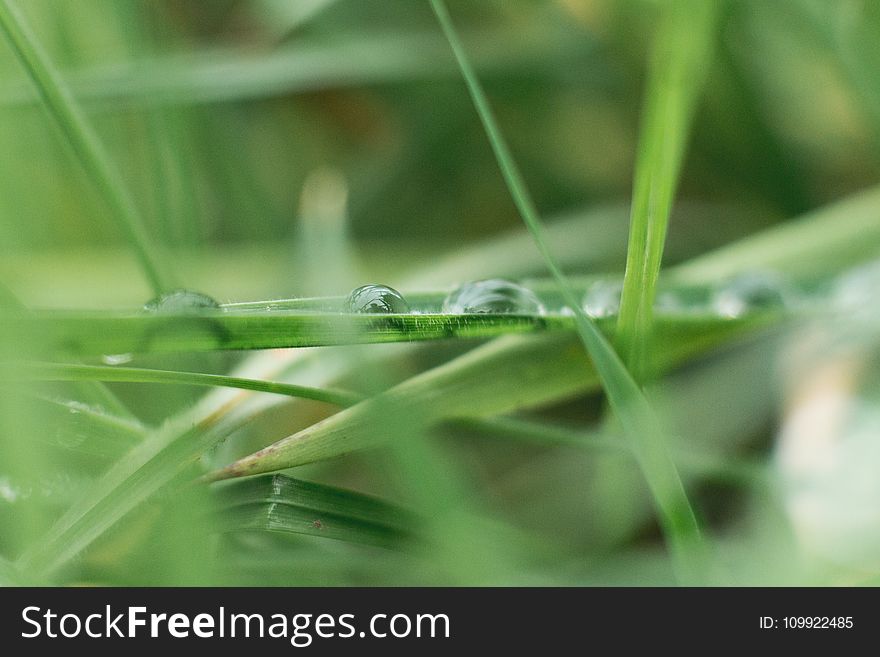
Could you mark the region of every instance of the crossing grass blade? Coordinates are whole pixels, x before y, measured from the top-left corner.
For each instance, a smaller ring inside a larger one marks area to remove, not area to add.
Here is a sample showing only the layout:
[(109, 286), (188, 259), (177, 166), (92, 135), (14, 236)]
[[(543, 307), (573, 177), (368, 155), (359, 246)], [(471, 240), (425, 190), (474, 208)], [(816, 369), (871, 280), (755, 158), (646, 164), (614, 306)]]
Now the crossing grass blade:
[[(269, 472), (331, 458), (381, 444), (388, 439), (382, 428), (382, 418), (388, 407), (404, 408), (427, 425), (454, 418), (490, 416), (569, 397), (598, 387), (599, 379), (577, 336), (568, 334), (532, 337), (510, 336), (492, 341), (442, 365), (411, 378), (376, 397), (358, 404), (235, 462), (213, 474), (214, 479), (231, 478)], [(738, 334), (743, 335), (775, 319), (752, 317), (744, 322), (698, 326), (693, 324), (687, 332), (680, 326), (658, 334), (657, 368), (665, 369)]]
[(645, 367), (650, 340), (655, 292), (663, 254), (669, 217), (683, 159), (691, 121), (707, 70), (711, 62), (716, 23), (723, 2), (706, 2), (702, 0), (672, 0), (664, 6), (651, 58), (639, 138), (632, 203), (627, 259), (616, 341), (617, 347), (635, 379), (640, 382), (647, 374)]
[(708, 577), (708, 561), (698, 523), (674, 463), (669, 455), (658, 421), (640, 389), (608, 341), (586, 315), (546, 244), (543, 227), (536, 208), (494, 117), (487, 98), (452, 23), (444, 2), (440, 0), (431, 0), (431, 4), (455, 56), (513, 199), (567, 305), (574, 310), (577, 331), (596, 368), (610, 403), (626, 434), (633, 443), (636, 455), (655, 500), (676, 569), (681, 580), (687, 582), (706, 582)]
[(39, 92), (41, 100), (92, 181), (100, 191), (138, 259), (149, 283), (157, 294), (174, 287), (167, 267), (145, 228), (142, 217), (120, 174), (114, 166), (102, 143), (36, 37), (27, 25), (21, 13), (12, 0), (0, 0), (0, 27)]

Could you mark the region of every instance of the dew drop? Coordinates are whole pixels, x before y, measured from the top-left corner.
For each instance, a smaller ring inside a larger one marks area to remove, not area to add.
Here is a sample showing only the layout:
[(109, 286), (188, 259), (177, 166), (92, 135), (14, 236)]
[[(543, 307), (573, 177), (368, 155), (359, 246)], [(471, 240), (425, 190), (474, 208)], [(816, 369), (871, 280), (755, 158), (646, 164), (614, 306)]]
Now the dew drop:
[(408, 313), (410, 309), (409, 305), (401, 294), (396, 290), (388, 286), (375, 284), (369, 284), (354, 289), (348, 297), (347, 304), (349, 311), (355, 313)]
[(144, 310), (152, 312), (198, 312), (204, 310), (219, 309), (220, 307), (216, 300), (202, 293), (184, 289), (178, 289), (160, 295), (145, 304)]
[(133, 354), (129, 353), (122, 354), (107, 354), (101, 356), (101, 360), (104, 364), (114, 366), (126, 364), (133, 360)]
[(781, 276), (773, 272), (748, 272), (735, 277), (730, 280), (715, 292), (712, 302), (713, 309), (720, 315), (730, 318), (739, 317), (751, 311), (781, 308), (787, 305), (791, 298), (791, 292), (788, 286)]
[(22, 494), (22, 492), (7, 476), (0, 476), (0, 500), (11, 504), (16, 502)]
[(442, 305), (443, 312), (456, 314), (481, 313), (541, 314), (546, 310), (534, 293), (526, 288), (514, 283), (501, 279), (487, 279), (463, 284), (447, 296)]
[(623, 283), (619, 280), (599, 280), (588, 286), (582, 301), (584, 312), (592, 318), (603, 318), (615, 315), (619, 313), (623, 288)]
[(676, 293), (670, 290), (658, 291), (655, 298), (654, 309), (661, 313), (677, 313), (682, 312), (686, 309), (686, 305), (680, 296)]

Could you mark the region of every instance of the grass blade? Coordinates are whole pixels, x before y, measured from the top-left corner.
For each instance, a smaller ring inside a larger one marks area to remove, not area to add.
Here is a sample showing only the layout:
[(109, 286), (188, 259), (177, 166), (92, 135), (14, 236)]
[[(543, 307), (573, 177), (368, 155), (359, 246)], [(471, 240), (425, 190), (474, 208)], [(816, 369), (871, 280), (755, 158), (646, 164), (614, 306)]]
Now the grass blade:
[[(148, 58), (93, 67), (66, 75), (77, 98), (91, 107), (111, 107), (231, 103), (309, 93), (329, 89), (447, 78), (457, 73), (441, 37), (416, 31), (404, 33), (382, 31), (378, 33), (360, 33), (353, 37), (334, 39), (332, 44), (303, 36), (276, 50), (255, 53), (240, 49), (212, 48), (190, 54)], [(520, 27), (515, 33), (516, 47), (508, 46), (515, 36), (509, 31), (482, 32), (474, 35), (483, 45), (477, 57), (480, 69), (487, 72), (544, 69), (564, 64), (595, 52), (595, 44), (585, 41), (583, 31), (572, 35), (536, 28), (525, 31)], [(0, 86), (0, 107), (27, 106), (35, 101), (32, 91), (17, 85)]]
[[(577, 337), (569, 333), (528, 338), (510, 336), (490, 342), (442, 365), (415, 376), (377, 396), (345, 410), (229, 465), (213, 475), (215, 479), (230, 478), (270, 472), (338, 456), (384, 443), (388, 438), (382, 427), (382, 417), (389, 408), (407, 408), (412, 417), (418, 417), (427, 425), (453, 418), (484, 417), (567, 398), (598, 387), (599, 380)], [(694, 327), (683, 333), (681, 327), (658, 335), (657, 368), (666, 368), (739, 332), (756, 328), (755, 318), (746, 323)]]
[(633, 445), (637, 457), (655, 501), (676, 568), (683, 581), (705, 581), (707, 574), (703, 543), (698, 524), (676, 467), (670, 456), (656, 418), (638, 386), (610, 344), (586, 315), (546, 244), (543, 228), (536, 208), (494, 117), (482, 87), (459, 39), (443, 0), (431, 0), (431, 4), (454, 53), (513, 199), (563, 297), (575, 313), (577, 331), (595, 366), (611, 405)]
[(78, 356), (126, 353), (153, 353), (190, 351), (263, 349), (417, 341), (457, 338), (487, 338), (514, 333), (531, 333), (572, 329), (572, 319), (564, 316), (475, 314), (467, 315), (423, 314), (391, 315), (349, 314), (317, 312), (273, 312), (205, 313), (201, 315), (164, 313), (160, 316), (112, 312), (40, 311), (31, 313), (5, 316), (4, 323), (11, 335), (33, 336), (43, 344)]
[(667, 4), (666, 14), (658, 32), (652, 53), (637, 156), (626, 267), (617, 338), (617, 346), (635, 379), (642, 382), (646, 375), (645, 366), (651, 331), (654, 299), (674, 193), (680, 172), (692, 115), (710, 60), (720, 3), (701, 0), (673, 0)]
[(89, 176), (104, 197), (135, 253), (152, 288), (157, 294), (173, 287), (165, 263), (161, 262), (156, 247), (152, 243), (136, 205), (97, 135), (90, 126), (79, 106), (37, 39), (28, 26), (20, 12), (11, 0), (0, 0), (0, 25), (18, 58), (39, 91), (42, 101)]
[[(539, 422), (507, 417), (490, 419), (476, 418), (455, 421), (449, 424), (457, 430), (471, 431), (486, 436), (494, 436), (529, 442), (541, 445), (558, 445), (587, 450), (608, 450), (632, 454), (630, 446), (617, 435), (594, 431), (584, 431)], [(768, 479), (768, 467), (755, 462), (732, 458), (723, 454), (696, 453), (691, 450), (674, 449), (672, 453), (679, 468), (688, 475), (713, 478), (720, 481), (728, 481), (750, 486)]]
[(277, 382), (201, 373), (136, 368), (48, 363), (22, 363), (16, 365), (16, 371), (33, 380), (56, 381), (92, 381), (142, 383), (158, 383), (203, 386), (220, 386), (282, 395), (320, 401), (341, 406), (349, 406), (362, 400), (361, 396), (350, 391), (317, 388)]
[(219, 519), (223, 531), (260, 530), (308, 535), (388, 547), (398, 545), (413, 531), (414, 519), (405, 511), (375, 498), (355, 492), (280, 475), (272, 475), (245, 480), (224, 483), (218, 486), (217, 493), (223, 502)]
[(91, 406), (78, 401), (61, 400), (38, 396), (35, 400), (35, 406), (40, 408), (41, 418), (51, 429), (40, 433), (38, 440), (54, 447), (77, 453), (81, 453), (103, 461), (120, 457), (129, 449), (141, 442), (148, 433), (148, 429), (138, 421), (127, 416), (118, 416), (102, 408)]
[(838, 273), (843, 269), (869, 257), (875, 257), (880, 239), (880, 187), (873, 187), (818, 209), (803, 216), (688, 261), (668, 271), (671, 280), (683, 283), (702, 283), (730, 278), (748, 269), (780, 269), (793, 276), (807, 280), (816, 280)]

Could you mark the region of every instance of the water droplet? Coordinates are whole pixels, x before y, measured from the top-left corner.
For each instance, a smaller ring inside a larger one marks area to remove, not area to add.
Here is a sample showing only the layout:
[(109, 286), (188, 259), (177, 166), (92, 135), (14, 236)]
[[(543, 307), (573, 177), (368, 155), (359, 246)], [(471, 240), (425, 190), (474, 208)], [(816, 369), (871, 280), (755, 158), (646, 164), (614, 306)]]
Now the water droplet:
[(605, 318), (619, 313), (623, 288), (623, 282), (619, 280), (600, 280), (593, 283), (587, 288), (582, 302), (584, 311), (589, 316), (593, 318)]
[(534, 293), (526, 288), (514, 283), (501, 279), (490, 279), (473, 282), (465, 283), (449, 294), (444, 301), (442, 308), (443, 312), (459, 314), (466, 313), (498, 313), (535, 314), (544, 312), (544, 307)]
[(678, 313), (686, 310), (686, 305), (680, 296), (676, 293), (670, 290), (664, 290), (658, 292), (655, 298), (654, 309), (661, 313)]
[(22, 494), (22, 491), (16, 486), (13, 483), (8, 477), (2, 476), (0, 479), (0, 499), (11, 504), (11, 503), (15, 503)]
[(791, 298), (791, 292), (788, 286), (781, 276), (773, 272), (748, 272), (732, 278), (722, 287), (715, 292), (712, 303), (714, 310), (720, 315), (731, 318), (739, 317), (751, 311), (781, 308), (787, 305)]
[(56, 430), (55, 439), (55, 443), (59, 446), (66, 449), (74, 450), (82, 446), (88, 438), (88, 435), (77, 432), (70, 427), (60, 427)]
[(202, 310), (219, 309), (220, 307), (216, 300), (208, 296), (198, 292), (182, 289), (178, 289), (162, 294), (146, 303), (143, 310), (154, 312), (198, 312)]
[(832, 302), (839, 308), (855, 311), (873, 310), (872, 302), (876, 295), (876, 291), (880, 285), (880, 261), (875, 261), (848, 270), (837, 278), (831, 289)]
[(409, 305), (401, 294), (393, 288), (384, 285), (370, 284), (359, 287), (352, 291), (347, 300), (347, 305), (350, 312), (357, 313), (408, 313), (410, 309)]
[(104, 364), (113, 366), (122, 365), (131, 362), (133, 359), (133, 354), (129, 353), (125, 353), (123, 354), (111, 354), (103, 355), (101, 359)]

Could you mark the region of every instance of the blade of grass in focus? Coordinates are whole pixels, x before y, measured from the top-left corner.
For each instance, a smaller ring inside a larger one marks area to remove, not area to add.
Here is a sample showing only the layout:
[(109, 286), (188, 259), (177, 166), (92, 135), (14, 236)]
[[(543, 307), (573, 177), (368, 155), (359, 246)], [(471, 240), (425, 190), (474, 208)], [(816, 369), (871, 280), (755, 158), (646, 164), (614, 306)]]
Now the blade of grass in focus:
[(669, 217), (684, 155), (692, 116), (711, 60), (717, 22), (722, 2), (699, 0), (672, 0), (663, 6), (664, 13), (652, 49), (639, 140), (633, 192), (627, 259), (616, 339), (616, 345), (634, 378), (641, 383), (647, 374), (645, 370), (650, 340), (655, 291), (663, 254)]
[(671, 459), (657, 419), (638, 386), (610, 344), (587, 316), (546, 244), (543, 228), (536, 208), (494, 117), (482, 87), (459, 39), (443, 0), (431, 0), (431, 4), (454, 53), (514, 201), (566, 302), (574, 310), (577, 331), (596, 368), (611, 405), (633, 445), (639, 462), (656, 503), (675, 568), (682, 582), (706, 582), (708, 577), (708, 563), (702, 536), (694, 513), (674, 463)]
[(122, 178), (66, 85), (12, 0), (0, 0), (0, 26), (37, 89), (46, 108), (89, 176), (102, 194), (140, 263), (146, 277), (154, 292), (158, 294), (173, 287), (170, 273), (145, 228), (142, 217)]

